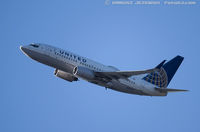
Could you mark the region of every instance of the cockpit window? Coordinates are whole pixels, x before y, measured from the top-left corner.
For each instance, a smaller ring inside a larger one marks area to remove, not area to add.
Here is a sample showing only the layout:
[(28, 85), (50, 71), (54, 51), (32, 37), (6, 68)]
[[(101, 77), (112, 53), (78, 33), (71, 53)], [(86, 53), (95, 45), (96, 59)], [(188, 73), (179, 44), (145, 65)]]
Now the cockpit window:
[(36, 44), (30, 44), (30, 46), (37, 48), (40, 46)]

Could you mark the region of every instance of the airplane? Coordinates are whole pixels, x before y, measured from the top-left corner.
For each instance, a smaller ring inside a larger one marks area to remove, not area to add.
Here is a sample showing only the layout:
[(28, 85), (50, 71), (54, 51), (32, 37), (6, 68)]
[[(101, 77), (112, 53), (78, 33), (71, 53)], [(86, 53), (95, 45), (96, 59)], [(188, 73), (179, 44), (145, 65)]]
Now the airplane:
[(73, 53), (50, 45), (38, 43), (33, 43), (24, 46), (20, 46), (21, 51), (26, 55), (32, 59), (39, 62), (49, 66), (55, 68), (54, 74), (58, 77), (70, 82), (77, 81), (81, 78), (82, 79), (94, 84), (102, 86), (106, 88), (109, 88), (113, 90), (130, 94), (149, 96), (166, 96), (170, 92), (174, 92), (187, 91), (189, 90), (167, 88), (174, 75), (181, 64), (184, 58), (184, 57), (178, 55), (166, 63), (165, 64), (166, 60), (164, 60), (154, 68), (138, 71), (121, 71), (113, 66), (107, 66), (92, 60)]

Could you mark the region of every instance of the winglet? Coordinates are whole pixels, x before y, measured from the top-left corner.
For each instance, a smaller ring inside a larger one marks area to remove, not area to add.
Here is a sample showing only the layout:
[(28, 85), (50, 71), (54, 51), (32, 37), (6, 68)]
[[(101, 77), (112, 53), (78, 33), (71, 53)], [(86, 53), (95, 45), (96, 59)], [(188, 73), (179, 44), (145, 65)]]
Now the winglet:
[(160, 69), (164, 64), (166, 60), (163, 60), (160, 64), (155, 67), (158, 69)]

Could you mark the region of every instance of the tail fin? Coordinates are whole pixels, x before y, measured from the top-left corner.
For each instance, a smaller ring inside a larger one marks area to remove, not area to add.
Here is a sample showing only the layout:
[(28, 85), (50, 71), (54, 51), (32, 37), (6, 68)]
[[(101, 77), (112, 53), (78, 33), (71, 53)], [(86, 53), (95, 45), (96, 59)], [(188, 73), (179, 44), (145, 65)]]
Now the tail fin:
[(169, 84), (174, 75), (181, 64), (184, 58), (183, 57), (178, 55), (179, 56), (177, 56), (165, 64), (163, 66), (164, 69), (167, 74), (168, 81), (168, 85)]
[(184, 58), (183, 57), (178, 55), (179, 56), (177, 56), (171, 60), (166, 63), (165, 64), (165, 60), (161, 62), (157, 67), (156, 65), (156, 69), (159, 69), (159, 71), (156, 71), (149, 74), (143, 78), (146, 81), (155, 85), (159, 87), (167, 87), (177, 70), (182, 62)]

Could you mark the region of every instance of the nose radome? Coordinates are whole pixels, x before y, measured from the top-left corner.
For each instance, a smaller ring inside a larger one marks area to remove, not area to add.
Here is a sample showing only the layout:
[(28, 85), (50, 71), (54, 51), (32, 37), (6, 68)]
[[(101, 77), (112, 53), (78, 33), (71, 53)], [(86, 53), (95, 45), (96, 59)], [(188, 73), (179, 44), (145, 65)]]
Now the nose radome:
[(28, 48), (25, 46), (20, 46), (20, 50), (25, 54), (28, 54)]
[(22, 46), (20, 46), (20, 50), (24, 52), (24, 47)]

